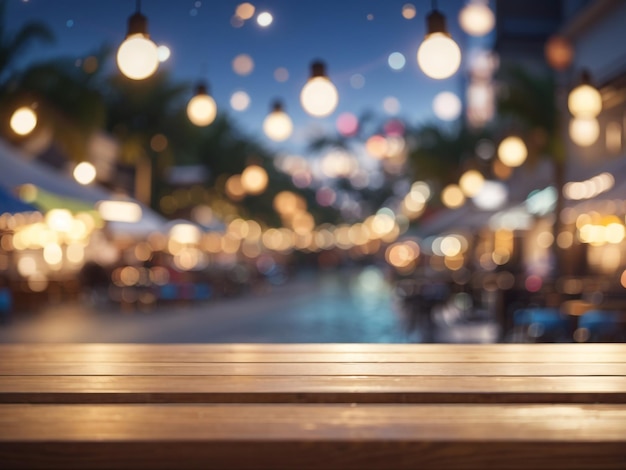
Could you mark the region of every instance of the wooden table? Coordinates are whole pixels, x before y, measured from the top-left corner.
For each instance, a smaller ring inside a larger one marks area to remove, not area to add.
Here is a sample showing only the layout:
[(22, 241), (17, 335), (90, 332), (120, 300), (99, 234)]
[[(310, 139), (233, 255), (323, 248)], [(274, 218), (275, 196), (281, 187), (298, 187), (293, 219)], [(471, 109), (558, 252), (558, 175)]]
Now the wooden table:
[(626, 344), (446, 345), (312, 344), (282, 345), (250, 345), (23, 344), (0, 346), (0, 468), (179, 468), (292, 469), (522, 469), (626, 469)]

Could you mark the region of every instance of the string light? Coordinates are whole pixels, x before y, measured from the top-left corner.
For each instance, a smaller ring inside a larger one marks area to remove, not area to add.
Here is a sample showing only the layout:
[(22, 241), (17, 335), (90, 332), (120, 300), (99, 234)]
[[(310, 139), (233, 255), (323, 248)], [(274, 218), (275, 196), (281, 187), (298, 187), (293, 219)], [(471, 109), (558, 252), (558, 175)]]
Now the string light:
[(301, 91), (300, 98), (301, 103), (305, 111), (311, 115), (317, 117), (324, 117), (330, 115), (336, 109), (338, 102), (338, 93), (336, 88), (326, 74), (325, 65), (322, 61), (314, 61), (311, 66), (311, 76)]
[(424, 40), (420, 46), (417, 53), (417, 62), (423, 72), (428, 76), (435, 79), (444, 79), (453, 75), (459, 68), (461, 61), (461, 52), (459, 47), (447, 31), (445, 17), (436, 8), (436, 1), (433, 0), (433, 8), (427, 19), (427, 33)]
[(158, 49), (155, 43), (151, 41), (147, 28), (147, 18), (140, 11), (140, 0), (137, 0), (137, 8), (135, 13), (131, 15), (128, 21), (128, 31), (125, 39), (120, 46), (117, 53), (117, 63), (120, 70), (125, 76), (134, 80), (141, 80), (147, 78), (155, 73), (159, 64), (159, 58)]

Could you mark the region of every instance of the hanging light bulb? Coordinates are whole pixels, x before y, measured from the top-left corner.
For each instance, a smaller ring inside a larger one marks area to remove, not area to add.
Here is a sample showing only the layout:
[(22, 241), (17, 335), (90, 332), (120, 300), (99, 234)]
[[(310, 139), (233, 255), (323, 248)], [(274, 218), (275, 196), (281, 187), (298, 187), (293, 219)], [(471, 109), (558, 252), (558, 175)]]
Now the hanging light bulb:
[(320, 61), (312, 62), (311, 69), (311, 76), (301, 91), (300, 98), (301, 103), (305, 111), (309, 114), (316, 117), (324, 117), (330, 115), (335, 109), (338, 103), (338, 93), (336, 88), (326, 75), (325, 64)]
[(595, 87), (591, 85), (591, 78), (588, 71), (584, 70), (581, 75), (581, 84), (572, 90), (568, 97), (568, 107), (572, 115), (577, 118), (594, 118), (598, 116), (602, 109), (602, 98), (600, 93)]
[(37, 116), (32, 108), (23, 106), (15, 110), (10, 119), (10, 128), (17, 134), (23, 136), (30, 134), (33, 131), (37, 124)]
[(268, 114), (263, 123), (263, 129), (268, 138), (278, 142), (288, 139), (292, 133), (293, 129), (293, 125), (291, 120), (287, 113), (283, 109), (282, 102), (277, 101), (273, 104), (272, 111)]
[(597, 119), (593, 117), (574, 117), (569, 124), (569, 134), (572, 141), (577, 145), (581, 147), (587, 147), (593, 145), (598, 139), (600, 132), (600, 127)]
[(495, 24), (495, 17), (492, 10), (488, 6), (486, 1), (473, 0), (462, 9), (459, 14), (459, 22), (464, 31), (470, 35), (477, 37), (484, 36), (492, 30)]
[(446, 27), (445, 18), (435, 7), (435, 3), (433, 0), (433, 11), (427, 16), (427, 33), (424, 40), (420, 46), (417, 53), (417, 62), (424, 73), (428, 76), (435, 79), (444, 79), (453, 75), (459, 68), (461, 61), (461, 52), (459, 47), (447, 31)]
[(207, 86), (201, 83), (197, 86), (195, 94), (189, 102), (187, 106), (187, 115), (190, 121), (197, 126), (203, 127), (211, 124), (215, 119), (217, 112), (217, 107), (213, 98), (209, 95)]
[(523, 140), (516, 136), (509, 136), (502, 140), (497, 150), (497, 154), (500, 161), (509, 167), (517, 167), (522, 165), (528, 156), (528, 150)]
[(117, 63), (120, 70), (125, 76), (134, 80), (142, 80), (154, 74), (158, 68), (159, 62), (159, 58), (158, 49), (155, 43), (151, 41), (147, 29), (147, 18), (140, 13), (140, 0), (137, 0), (137, 11), (129, 17), (128, 24), (128, 31), (125, 39), (120, 46), (117, 53)]

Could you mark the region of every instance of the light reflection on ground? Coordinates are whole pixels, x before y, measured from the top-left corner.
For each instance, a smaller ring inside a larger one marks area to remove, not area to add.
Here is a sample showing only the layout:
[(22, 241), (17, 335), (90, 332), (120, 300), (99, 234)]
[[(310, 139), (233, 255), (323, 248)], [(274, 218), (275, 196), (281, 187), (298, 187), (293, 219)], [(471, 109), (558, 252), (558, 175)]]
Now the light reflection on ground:
[(114, 307), (96, 309), (86, 303), (42, 307), (40, 311), (29, 314), (15, 314), (9, 324), (0, 326), (0, 342), (199, 342), (320, 342), (379, 342), (398, 343), (416, 340), (415, 332), (409, 336), (405, 329), (406, 322), (403, 314), (396, 309), (391, 288), (378, 268), (371, 266), (358, 270), (311, 273), (302, 273), (285, 285), (274, 287), (268, 292), (237, 298), (216, 300), (198, 304), (165, 306), (149, 312), (124, 312)]

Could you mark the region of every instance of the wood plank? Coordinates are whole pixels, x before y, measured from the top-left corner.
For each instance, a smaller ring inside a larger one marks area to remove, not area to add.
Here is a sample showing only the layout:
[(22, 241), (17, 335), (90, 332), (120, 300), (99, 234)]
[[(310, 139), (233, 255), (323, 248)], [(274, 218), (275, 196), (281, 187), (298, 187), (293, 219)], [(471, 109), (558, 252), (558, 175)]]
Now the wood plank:
[(140, 468), (335, 469), (470, 469), (485, 468), (512, 469), (533, 468), (568, 469), (623, 469), (626, 462), (626, 406), (610, 405), (357, 405), (55, 405), (0, 405), (0, 458), (4, 469), (35, 468)]
[(4, 376), (0, 382), (0, 403), (42, 403), (75, 404), (100, 403), (399, 403), (626, 403), (626, 377), (534, 377), (530, 380), (524, 377), (422, 376), (377, 377), (317, 376), (308, 377), (278, 376), (56, 376), (53, 381), (47, 376)]
[(599, 343), (577, 344), (562, 343), (552, 344), (543, 343), (539, 344), (392, 344), (374, 343), (340, 344), (335, 343), (269, 344), (242, 343), (232, 344), (164, 344), (92, 343), (88, 344), (78, 343), (21, 343), (17, 344), (0, 344), (0, 353), (5, 354), (12, 352), (66, 352), (75, 354), (92, 352), (105, 353), (113, 350), (123, 353), (151, 352), (157, 349), (165, 353), (185, 352), (201, 354), (218, 353), (293, 353), (364, 353), (368, 354), (385, 353), (426, 354), (440, 353), (457, 355), (464, 354), (480, 354), (497, 355), (514, 353), (523, 354), (576, 354), (580, 356), (599, 353), (623, 357), (626, 352), (626, 344), (616, 343)]
[(170, 376), (219, 375), (225, 376), (260, 375), (279, 376), (283, 375), (296, 376), (314, 376), (318, 375), (333, 376), (409, 376), (432, 375), (470, 376), (626, 376), (626, 364), (616, 363), (562, 364), (540, 363), (434, 363), (308, 363), (304, 364), (292, 363), (110, 363), (103, 362), (93, 363), (72, 362), (62, 363), (43, 363), (35, 362), (15, 363), (1, 362), (0, 367), (0, 375), (45, 375), (49, 376), (70, 375), (82, 375)]
[(621, 354), (602, 352), (566, 352), (560, 351), (548, 354), (543, 351), (534, 351), (531, 346), (528, 352), (507, 351), (497, 354), (484, 352), (458, 353), (454, 351), (422, 352), (418, 349), (413, 352), (340, 352), (336, 353), (320, 352), (277, 352), (260, 350), (255, 352), (217, 352), (196, 350), (162, 348), (156, 345), (152, 348), (133, 351), (121, 350), (112, 345), (108, 350), (94, 351), (90, 349), (60, 350), (53, 348), (45, 350), (17, 350), (0, 348), (1, 357), (7, 362), (121, 362), (125, 363), (172, 362), (196, 363), (200, 362), (291, 363), (314, 363), (337, 362), (366, 363), (392, 363), (457, 362), (462, 363), (481, 362), (510, 363), (626, 363), (626, 350)]

